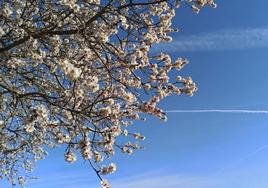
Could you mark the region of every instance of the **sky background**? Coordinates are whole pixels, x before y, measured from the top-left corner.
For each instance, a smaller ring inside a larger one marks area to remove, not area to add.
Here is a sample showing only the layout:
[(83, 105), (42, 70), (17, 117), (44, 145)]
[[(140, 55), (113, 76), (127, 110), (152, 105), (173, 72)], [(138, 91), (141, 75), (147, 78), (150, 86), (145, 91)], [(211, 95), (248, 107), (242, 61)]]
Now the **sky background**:
[[(228, 188), (234, 187), (239, 188), (268, 188), (268, 114), (199, 113), (168, 113), (168, 122), (164, 123), (152, 117), (145, 123), (137, 122), (134, 128), (146, 135), (146, 139), (142, 144), (147, 148), (143, 151), (138, 151), (131, 156), (117, 154), (113, 161), (117, 163), (118, 170), (115, 174), (107, 176), (114, 188)], [(171, 54), (173, 58), (180, 57), (186, 57), (191, 61), (180, 74), (192, 76), (199, 89), (193, 97), (179, 96), (173, 96), (165, 99), (161, 105), (165, 110), (221, 109), (262, 110), (268, 110), (268, 27), (267, 14), (268, 0), (250, 0), (228, 0), (224, 1), (218, 0), (218, 9), (205, 8), (197, 15), (193, 14), (189, 8), (185, 7), (179, 9), (173, 22), (175, 27), (181, 28), (181, 32), (174, 34), (174, 43), (163, 46), (158, 46), (157, 50), (162, 50)], [(39, 163), (34, 175), (40, 178), (27, 184), (27, 188), (52, 188), (56, 187), (73, 188), (96, 188), (100, 187), (98, 179), (87, 163), (80, 161), (71, 165), (64, 162), (63, 149), (49, 151), (49, 157)], [(0, 188), (9, 188), (9, 185), (1, 181)]]

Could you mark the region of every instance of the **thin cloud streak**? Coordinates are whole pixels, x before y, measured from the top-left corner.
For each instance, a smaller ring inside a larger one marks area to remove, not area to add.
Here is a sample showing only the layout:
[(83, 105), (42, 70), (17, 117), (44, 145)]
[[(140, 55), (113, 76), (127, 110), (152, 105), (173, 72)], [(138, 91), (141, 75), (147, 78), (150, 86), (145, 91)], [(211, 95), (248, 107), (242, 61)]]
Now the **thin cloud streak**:
[(177, 173), (171, 172), (170, 170), (163, 168), (156, 169), (158, 170), (144, 172), (138, 175), (131, 176), (126, 178), (118, 178), (111, 180), (112, 185), (117, 188), (126, 188), (124, 187), (133, 188), (164, 188), (162, 187), (169, 188), (175, 188), (179, 187), (188, 188), (212, 188), (220, 186), (223, 183), (221, 179), (215, 178), (211, 178), (206, 176), (201, 176), (186, 174), (188, 175)]
[[(109, 181), (113, 187), (120, 188), (127, 188), (125, 187), (132, 188), (164, 188), (162, 187), (169, 188), (179, 187), (190, 188), (213, 188), (218, 186), (222, 184), (222, 181), (214, 178), (210, 178), (205, 176), (193, 176), (174, 173), (170, 174), (165, 170), (161, 169), (157, 171), (151, 171), (136, 175), (128, 177), (122, 178), (109, 179)], [(51, 179), (46, 179), (46, 181), (40, 181), (27, 186), (27, 187), (40, 188), (54, 187), (75, 188), (77, 187), (82, 188), (99, 188), (100, 186), (98, 180), (94, 181), (88, 177), (88, 174), (68, 174), (62, 175), (65, 173), (63, 172), (56, 175), (55, 173), (55, 178)]]
[(137, 179), (133, 179), (132, 181), (117, 181), (113, 182), (114, 187), (119, 188), (126, 188), (124, 187), (133, 188), (164, 188), (162, 187), (169, 188), (179, 187), (190, 188), (211, 188), (216, 187), (222, 184), (222, 182), (217, 179), (214, 178), (212, 179), (204, 177), (185, 176), (177, 175), (168, 175), (161, 174), (151, 177), (145, 176), (141, 178)]
[(268, 147), (268, 145), (263, 145), (261, 146), (255, 150), (238, 159), (239, 160), (236, 160), (233, 162), (225, 166), (217, 172), (213, 174), (213, 176), (216, 175), (218, 175), (229, 169), (233, 168), (239, 165), (255, 155), (263, 151), (264, 149), (265, 151)]
[(205, 51), (212, 51), (231, 50), (250, 49), (257, 48), (268, 47), (268, 27), (261, 27), (263, 28), (234, 29), (224, 30), (208, 33), (202, 33), (194, 35), (182, 36), (173, 38), (173, 42), (169, 43), (164, 43), (154, 46), (153, 51), (158, 51), (160, 50), (170, 52), (182, 52)]
[(205, 109), (203, 110), (168, 110), (164, 112), (169, 113), (231, 113), (248, 114), (268, 114), (268, 110), (232, 110), (234, 109), (230, 110), (214, 109), (209, 110)]

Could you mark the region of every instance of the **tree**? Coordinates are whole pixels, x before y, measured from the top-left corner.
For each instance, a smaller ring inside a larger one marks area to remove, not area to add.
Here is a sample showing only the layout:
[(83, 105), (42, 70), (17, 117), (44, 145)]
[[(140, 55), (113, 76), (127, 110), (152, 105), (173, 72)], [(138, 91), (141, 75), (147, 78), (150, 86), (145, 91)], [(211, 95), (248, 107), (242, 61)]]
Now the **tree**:
[[(13, 185), (18, 184), (23, 185), (28, 177), (28, 173), (33, 170), (36, 161), (43, 158), (48, 153), (43, 148), (47, 146), (51, 147), (62, 146), (66, 147), (65, 158), (67, 162), (74, 163), (80, 154), (84, 160), (88, 160), (100, 179), (104, 188), (110, 187), (107, 181), (101, 176), (116, 171), (116, 164), (100, 166), (118, 150), (124, 153), (131, 154), (133, 150), (142, 148), (132, 140), (137, 139), (143, 140), (145, 137), (138, 133), (129, 133), (127, 128), (134, 120), (145, 120), (142, 114), (149, 114), (165, 120), (165, 112), (156, 106), (160, 100), (174, 93), (192, 95), (196, 90), (196, 86), (190, 77), (184, 78), (179, 76), (175, 79), (168, 76), (170, 71), (181, 70), (188, 61), (182, 57), (173, 62), (168, 54), (151, 54), (150, 50), (153, 44), (164, 42), (171, 42), (172, 38), (167, 34), (176, 30), (171, 27), (171, 20), (175, 15), (175, 9), (182, 3), (192, 8), (194, 12), (198, 13), (200, 8), (206, 5), (217, 7), (213, 0), (128, 0), (63, 0), (59, 1), (51, 0), (8, 0), (0, 2), (0, 115), (0, 178), (7, 178)], [(123, 135), (130, 139), (126, 144), (120, 145), (117, 141)]]

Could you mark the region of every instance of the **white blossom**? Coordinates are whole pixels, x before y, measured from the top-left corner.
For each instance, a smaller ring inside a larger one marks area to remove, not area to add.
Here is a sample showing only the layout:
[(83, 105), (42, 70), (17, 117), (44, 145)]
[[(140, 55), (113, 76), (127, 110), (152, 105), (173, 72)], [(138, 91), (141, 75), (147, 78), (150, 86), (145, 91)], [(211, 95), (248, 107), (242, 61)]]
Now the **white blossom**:
[(65, 160), (70, 163), (74, 163), (77, 159), (76, 155), (74, 154), (75, 153), (69, 152), (65, 154)]

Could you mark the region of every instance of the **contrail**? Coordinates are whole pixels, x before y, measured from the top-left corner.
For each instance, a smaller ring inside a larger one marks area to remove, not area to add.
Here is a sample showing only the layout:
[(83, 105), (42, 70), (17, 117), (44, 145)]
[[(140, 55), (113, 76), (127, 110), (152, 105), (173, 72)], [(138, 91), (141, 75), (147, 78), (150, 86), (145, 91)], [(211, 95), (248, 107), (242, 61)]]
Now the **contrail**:
[(205, 109), (201, 110), (168, 110), (164, 112), (169, 113), (231, 113), (248, 114), (268, 114), (268, 110), (228, 110), (216, 109), (212, 109), (208, 110)]

